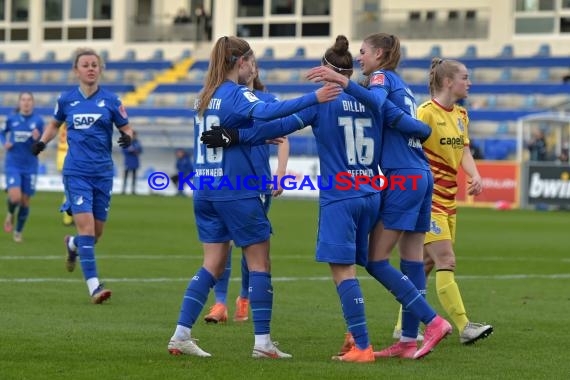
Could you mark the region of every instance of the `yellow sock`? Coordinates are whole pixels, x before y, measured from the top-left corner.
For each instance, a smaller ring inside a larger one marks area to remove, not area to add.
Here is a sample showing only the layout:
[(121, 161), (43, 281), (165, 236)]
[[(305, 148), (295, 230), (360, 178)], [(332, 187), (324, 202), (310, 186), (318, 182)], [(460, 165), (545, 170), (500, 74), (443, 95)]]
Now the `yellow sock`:
[(397, 320), (395, 327), (395, 331), (401, 331), (402, 327), (402, 307), (400, 304)]
[(436, 272), (436, 289), (439, 300), (442, 306), (459, 331), (461, 333), (469, 321), (466, 315), (466, 312), (464, 307), (459, 289), (455, 280), (453, 271), (444, 270)]
[[(69, 215), (65, 212), (63, 212), (63, 224), (67, 226), (71, 225), (73, 222), (73, 217)], [(65, 204), (66, 199), (64, 194), (63, 201)]]

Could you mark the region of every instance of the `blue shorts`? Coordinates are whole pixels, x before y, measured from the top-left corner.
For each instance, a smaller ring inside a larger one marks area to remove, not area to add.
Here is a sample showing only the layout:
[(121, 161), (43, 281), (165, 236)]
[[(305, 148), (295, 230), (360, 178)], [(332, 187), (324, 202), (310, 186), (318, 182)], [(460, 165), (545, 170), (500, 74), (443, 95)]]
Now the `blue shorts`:
[(244, 247), (249, 245), (266, 241), (270, 239), (271, 226), (259, 197), (250, 198), (227, 201), (194, 200), (194, 211), (199, 240), (204, 243), (221, 243), (233, 240), (236, 246), (240, 247)]
[(101, 221), (106, 221), (110, 206), (111, 194), (113, 183), (113, 177), (93, 177), (73, 175), (64, 175), (63, 179), (66, 201), (59, 210), (67, 212), (71, 209), (71, 214), (88, 213), (92, 213), (95, 219)]
[[(387, 170), (384, 174), (388, 179), (389, 184), (387, 188), (382, 191), (383, 195), (380, 216), (385, 228), (391, 230), (418, 232), (427, 232), (430, 228), (430, 218), (433, 187), (433, 177), (430, 170), (414, 169), (395, 169), (393, 170)], [(402, 176), (407, 179), (403, 184), (403, 189), (396, 185), (395, 182), (391, 182), (390, 176)], [(408, 179), (410, 175), (417, 176), (415, 182), (410, 179)]]
[(367, 264), (369, 243), (368, 236), (378, 220), (381, 198), (380, 192), (368, 196), (341, 200), (320, 207), (319, 216), (316, 252), (316, 261), (337, 264), (356, 264), (364, 266)]
[(272, 201), (272, 193), (270, 192), (268, 193), (261, 193), (260, 196), (265, 213), (268, 214), (269, 212)]
[(33, 196), (35, 193), (35, 187), (37, 178), (37, 174), (22, 173), (16, 170), (7, 169), (9, 170), (5, 174), (6, 185), (6, 189), (15, 188), (20, 188), (22, 193), (29, 196)]

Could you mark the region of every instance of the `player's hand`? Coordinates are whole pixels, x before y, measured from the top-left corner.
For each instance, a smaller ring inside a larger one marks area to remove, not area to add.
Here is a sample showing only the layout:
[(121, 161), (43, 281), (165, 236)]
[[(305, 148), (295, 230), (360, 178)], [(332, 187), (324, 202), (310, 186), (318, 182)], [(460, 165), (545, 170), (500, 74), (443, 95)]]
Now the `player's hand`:
[(277, 197), (281, 195), (282, 194), (284, 190), (281, 185), (281, 182), (282, 178), (287, 174), (283, 171), (278, 171), (277, 173), (276, 171), (277, 183), (277, 188), (273, 189), (272, 191), (272, 195), (273, 197)]
[(337, 84), (345, 88), (348, 86), (349, 79), (344, 75), (334, 71), (328, 67), (324, 66), (319, 66), (311, 69), (307, 72), (306, 77), (309, 81), (316, 82), (323, 82), (323, 81)]
[(202, 133), (200, 138), (201, 142), (209, 148), (216, 148), (221, 147), (225, 148), (229, 147), (233, 145), (239, 144), (239, 133), (237, 129), (229, 129), (223, 128), (219, 126), (213, 126), (211, 130), (207, 130)]
[(32, 144), (31, 149), (32, 153), (36, 156), (46, 148), (46, 144), (44, 142), (40, 141), (36, 141)]
[(120, 147), (125, 148), (129, 147), (131, 145), (132, 141), (132, 137), (124, 132), (120, 131), (121, 135), (117, 141)]
[(334, 100), (339, 96), (342, 91), (341, 87), (335, 84), (331, 83), (326, 83), (325, 85), (319, 88), (316, 92), (317, 98), (319, 103), (322, 103)]
[(468, 194), (471, 195), (479, 195), (483, 190), (482, 180), (480, 176), (478, 175), (477, 175), (473, 177), (468, 181)]

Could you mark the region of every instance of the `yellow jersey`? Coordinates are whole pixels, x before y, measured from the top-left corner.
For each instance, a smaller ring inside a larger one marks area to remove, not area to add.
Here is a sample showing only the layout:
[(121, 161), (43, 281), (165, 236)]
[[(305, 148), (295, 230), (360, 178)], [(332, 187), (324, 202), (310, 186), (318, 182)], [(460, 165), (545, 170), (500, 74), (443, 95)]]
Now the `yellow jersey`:
[(63, 166), (64, 162), (68, 149), (66, 124), (64, 122), (59, 128), (58, 136), (57, 151), (56, 162), (57, 160), (57, 170), (61, 172), (63, 170)]
[(469, 145), (468, 125), (469, 121), (466, 109), (458, 105), (454, 105), (452, 109), (447, 109), (432, 99), (419, 106), (417, 113), (417, 118), (430, 126), (432, 130), (430, 137), (423, 143), (423, 149), (429, 161), (434, 180), (434, 186), (432, 204), (432, 213), (443, 213), (451, 215), (456, 213), (457, 176), (465, 147)]

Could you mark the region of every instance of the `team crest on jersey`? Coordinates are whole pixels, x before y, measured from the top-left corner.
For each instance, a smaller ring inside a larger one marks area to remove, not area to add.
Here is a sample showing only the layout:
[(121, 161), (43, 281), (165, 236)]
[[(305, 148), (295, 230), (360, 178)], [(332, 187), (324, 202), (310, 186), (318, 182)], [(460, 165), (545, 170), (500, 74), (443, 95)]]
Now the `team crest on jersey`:
[(32, 130), (36, 128), (36, 123), (34, 122), (29, 125), (29, 129)]
[(373, 75), (370, 81), (370, 85), (382, 85), (382, 87), (385, 83), (385, 77), (384, 73), (378, 73)]
[(106, 100), (102, 99), (98, 101), (97, 102), (97, 106), (100, 107), (105, 107), (105, 101)]
[(259, 99), (256, 95), (249, 91), (244, 91), (243, 94), (249, 102), (252, 102), (259, 101)]
[(435, 220), (433, 220), (431, 221), (430, 232), (431, 232), (437, 235), (441, 234), (442, 231), (441, 226), (440, 228)]
[(128, 117), (125, 107), (121, 104), (118, 109), (120, 114), (124, 119), (128, 118)]
[(102, 114), (77, 114), (73, 116), (73, 125), (75, 129), (87, 129), (91, 127), (95, 122), (101, 118)]
[(458, 118), (457, 124), (460, 131), (463, 132), (464, 132), (465, 128), (463, 121), (461, 118)]

